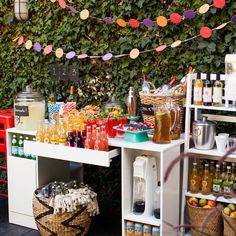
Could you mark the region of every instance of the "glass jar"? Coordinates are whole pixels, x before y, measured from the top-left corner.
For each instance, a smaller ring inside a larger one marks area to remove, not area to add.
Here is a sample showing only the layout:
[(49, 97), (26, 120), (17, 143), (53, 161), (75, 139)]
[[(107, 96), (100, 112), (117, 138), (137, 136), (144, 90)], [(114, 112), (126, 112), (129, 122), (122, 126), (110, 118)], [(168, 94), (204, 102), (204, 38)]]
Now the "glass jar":
[(14, 101), (15, 126), (16, 127), (25, 130), (37, 130), (38, 120), (44, 120), (45, 116), (45, 101), (42, 95), (31, 88), (31, 86), (26, 86), (26, 89), (22, 92), (17, 94), (17, 95)]

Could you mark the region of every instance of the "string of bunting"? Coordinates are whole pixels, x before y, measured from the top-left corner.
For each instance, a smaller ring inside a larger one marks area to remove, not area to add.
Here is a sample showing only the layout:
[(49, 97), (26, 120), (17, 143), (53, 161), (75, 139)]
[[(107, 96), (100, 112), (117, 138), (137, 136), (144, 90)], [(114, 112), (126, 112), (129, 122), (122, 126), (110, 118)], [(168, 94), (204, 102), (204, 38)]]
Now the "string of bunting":
[(113, 58), (119, 58), (128, 57), (128, 56), (132, 59), (137, 59), (140, 54), (147, 53), (155, 51), (159, 53), (163, 51), (168, 48), (175, 48), (179, 46), (184, 43), (191, 41), (199, 37), (201, 37), (207, 39), (211, 37), (214, 31), (216, 31), (222, 29), (228, 25), (230, 23), (236, 23), (236, 15), (233, 15), (230, 21), (223, 23), (220, 25), (212, 29), (206, 26), (202, 27), (199, 32), (199, 34), (181, 41), (182, 40), (177, 40), (170, 44), (163, 44), (155, 48), (150, 49), (141, 51), (137, 48), (133, 48), (128, 54), (122, 54), (114, 55), (110, 52), (105, 54), (106, 55), (89, 55), (85, 53), (83, 54), (79, 54), (74, 51), (72, 51), (65, 53), (62, 48), (57, 48), (53, 51), (53, 45), (47, 45), (46, 47), (42, 48), (41, 44), (38, 42), (33, 43), (31, 40), (27, 40), (24, 44), (24, 40), (25, 40), (23, 36), (21, 36), (16, 39), (19, 46), (23, 44), (28, 51), (32, 48), (38, 53), (39, 53), (43, 52), (46, 56), (47, 55), (51, 53), (55, 53), (56, 58), (61, 58), (64, 56), (68, 59), (76, 58), (81, 59), (89, 58), (94, 59), (100, 59), (100, 58), (104, 61), (108, 61), (112, 59)]
[[(51, 2), (58, 2), (60, 7), (63, 9), (69, 8), (68, 9), (75, 14), (79, 14), (80, 18), (80, 19), (85, 20), (89, 18), (95, 20), (99, 20), (97, 21), (103, 22), (109, 25), (113, 25), (115, 23), (119, 26), (123, 28), (124, 28), (130, 25), (131, 27), (135, 28), (139, 28), (141, 24), (145, 25), (147, 27), (151, 27), (155, 24), (156, 24), (161, 27), (163, 27), (167, 26), (168, 22), (168, 21), (174, 24), (179, 24), (182, 20), (187, 19), (192, 19), (196, 17), (197, 13), (197, 11), (192, 10), (188, 10), (184, 11), (182, 16), (178, 13), (173, 13), (169, 16), (169, 20), (167, 17), (161, 15), (161, 16), (156, 17), (156, 20), (151, 20), (153, 19), (146, 18), (141, 22), (136, 19), (129, 19), (129, 21), (127, 21), (121, 18), (113, 19), (110, 17), (100, 18), (95, 16), (91, 16), (89, 11), (87, 10), (89, 9), (84, 9), (80, 12), (74, 7), (70, 5), (67, 4), (65, 0), (51, 0)], [(208, 3), (203, 4), (198, 10), (198, 13), (202, 15), (208, 12), (211, 6), (213, 6), (220, 9), (226, 6), (226, 0), (213, 0), (213, 5), (209, 5)], [(70, 3), (72, 3), (72, 0), (69, 0)]]

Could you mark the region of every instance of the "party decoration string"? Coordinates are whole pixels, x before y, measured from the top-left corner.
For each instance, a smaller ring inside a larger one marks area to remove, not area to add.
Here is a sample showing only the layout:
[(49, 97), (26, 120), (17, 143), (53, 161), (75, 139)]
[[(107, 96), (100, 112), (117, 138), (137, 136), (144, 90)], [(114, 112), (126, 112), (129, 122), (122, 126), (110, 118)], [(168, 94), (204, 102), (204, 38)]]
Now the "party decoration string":
[(43, 51), (44, 54), (47, 55), (51, 53), (55, 53), (56, 58), (61, 58), (64, 56), (68, 59), (76, 58), (81, 59), (89, 58), (92, 59), (101, 59), (104, 61), (108, 61), (114, 58), (119, 58), (128, 57), (128, 55), (131, 59), (135, 59), (138, 58), (140, 54), (147, 53), (155, 51), (159, 53), (163, 51), (168, 48), (176, 48), (180, 46), (182, 44), (193, 40), (199, 37), (201, 37), (207, 39), (211, 37), (214, 31), (216, 31), (225, 28), (228, 24), (232, 23), (236, 23), (236, 15), (234, 15), (231, 19), (230, 21), (223, 23), (216, 27), (212, 29), (207, 26), (203, 26), (199, 31), (199, 34), (181, 41), (182, 40), (177, 40), (170, 44), (163, 44), (158, 46), (158, 47), (146, 50), (141, 51), (137, 48), (133, 48), (129, 53), (125, 54), (121, 54), (115, 55), (111, 52), (109, 52), (104, 55), (89, 55), (85, 53), (83, 54), (79, 54), (74, 51), (67, 52), (64, 52), (62, 48), (57, 48), (53, 51), (53, 45), (46, 45), (46, 47), (42, 48), (41, 44), (38, 42), (33, 43), (31, 40), (27, 40), (24, 44), (24, 38), (22, 35), (13, 41), (17, 41), (18, 46), (23, 45), (28, 51), (32, 48), (37, 52), (39, 53)]
[[(140, 22), (136, 19), (130, 19), (127, 21), (121, 18), (113, 19), (110, 17), (100, 18), (95, 16), (91, 16), (89, 11), (87, 10), (89, 9), (84, 9), (80, 12), (72, 6), (67, 4), (65, 0), (51, 0), (51, 2), (58, 2), (60, 7), (63, 9), (69, 8), (68, 9), (75, 14), (79, 14), (81, 20), (85, 20), (89, 18), (95, 20), (106, 23), (108, 25), (114, 25), (115, 23), (122, 28), (124, 28), (128, 26), (135, 28), (139, 28), (141, 24), (145, 25), (147, 27), (152, 27), (156, 23), (159, 27), (163, 27), (167, 26), (168, 22), (170, 22), (174, 24), (178, 24), (182, 22), (183, 20), (188, 19), (192, 19), (196, 17), (197, 13), (201, 14), (202, 15), (208, 12), (211, 6), (213, 6), (220, 9), (224, 8), (226, 4), (226, 0), (214, 0), (212, 5), (210, 5), (206, 3), (201, 6), (198, 10), (198, 12), (191, 9), (184, 11), (182, 17), (180, 14), (176, 13), (172, 13), (169, 18), (168, 20), (168, 18), (164, 16), (160, 16), (156, 17), (156, 20), (151, 20), (153, 19), (146, 18), (141, 22)], [(73, 1), (69, 1), (70, 3)]]

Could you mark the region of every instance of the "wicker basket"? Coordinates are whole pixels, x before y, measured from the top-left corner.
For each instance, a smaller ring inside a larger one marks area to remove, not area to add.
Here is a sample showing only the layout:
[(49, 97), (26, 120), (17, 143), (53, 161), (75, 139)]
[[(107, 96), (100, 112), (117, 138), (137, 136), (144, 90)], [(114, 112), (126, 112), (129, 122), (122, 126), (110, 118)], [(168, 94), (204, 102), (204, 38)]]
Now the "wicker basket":
[[(190, 223), (194, 228), (199, 230), (200, 231), (205, 232), (203, 233), (204, 234), (198, 232), (193, 229), (192, 230), (192, 236), (202, 236), (206, 234), (214, 236), (218, 236), (222, 235), (222, 220), (221, 211), (217, 211), (213, 212), (214, 208), (207, 208), (195, 207), (187, 203), (190, 222)], [(202, 226), (204, 225), (202, 225), (204, 221), (209, 214), (211, 214), (206, 223), (203, 229)]]
[(85, 207), (81, 207), (76, 210), (72, 212), (67, 212), (63, 213), (53, 214), (54, 210), (53, 207), (50, 207), (49, 204), (50, 199), (46, 198), (41, 198), (37, 197), (37, 189), (33, 196), (33, 213), (37, 227), (41, 235), (44, 236), (58, 235), (59, 236), (74, 236), (76, 235), (83, 236), (87, 234), (91, 221), (91, 219)]
[[(150, 94), (146, 94), (142, 92), (139, 93), (141, 101), (142, 109), (142, 114), (144, 122), (147, 123), (155, 124), (155, 119), (154, 114), (153, 107), (164, 103), (167, 101), (172, 101), (178, 104), (181, 110), (180, 117), (181, 122), (181, 126), (182, 128), (184, 114), (183, 103), (183, 98), (184, 100), (186, 94), (186, 90), (184, 86), (180, 84), (176, 86), (172, 89), (172, 94), (165, 95), (161, 94), (154, 94), (155, 89), (156, 91), (155, 85), (151, 84), (153, 83), (148, 82), (152, 87), (154, 89), (152, 89)], [(181, 93), (175, 93), (176, 89), (181, 91)]]
[(224, 223), (224, 236), (235, 236), (236, 234), (236, 218), (232, 218), (227, 215), (224, 214), (222, 210), (222, 214)]

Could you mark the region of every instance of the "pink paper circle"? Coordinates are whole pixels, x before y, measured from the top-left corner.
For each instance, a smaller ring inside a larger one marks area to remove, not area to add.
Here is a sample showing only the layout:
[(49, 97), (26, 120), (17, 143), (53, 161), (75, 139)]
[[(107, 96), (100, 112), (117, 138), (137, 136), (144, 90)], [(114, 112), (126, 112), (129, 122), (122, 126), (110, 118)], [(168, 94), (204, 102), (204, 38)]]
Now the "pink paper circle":
[(67, 6), (65, 1), (63, 0), (59, 0), (59, 3), (60, 7), (64, 9), (65, 7), (66, 9), (66, 5)]
[(78, 54), (78, 59), (84, 59), (90, 57), (86, 54), (80, 54), (79, 56)]
[(23, 36), (20, 36), (18, 40), (18, 45), (22, 45), (24, 43), (24, 39)]
[(52, 45), (47, 45), (44, 49), (44, 54), (46, 55), (51, 53), (52, 51)]
[(163, 44), (165, 45), (161, 45), (158, 47), (156, 49), (157, 52), (160, 52), (166, 49), (167, 47), (167, 45)]

